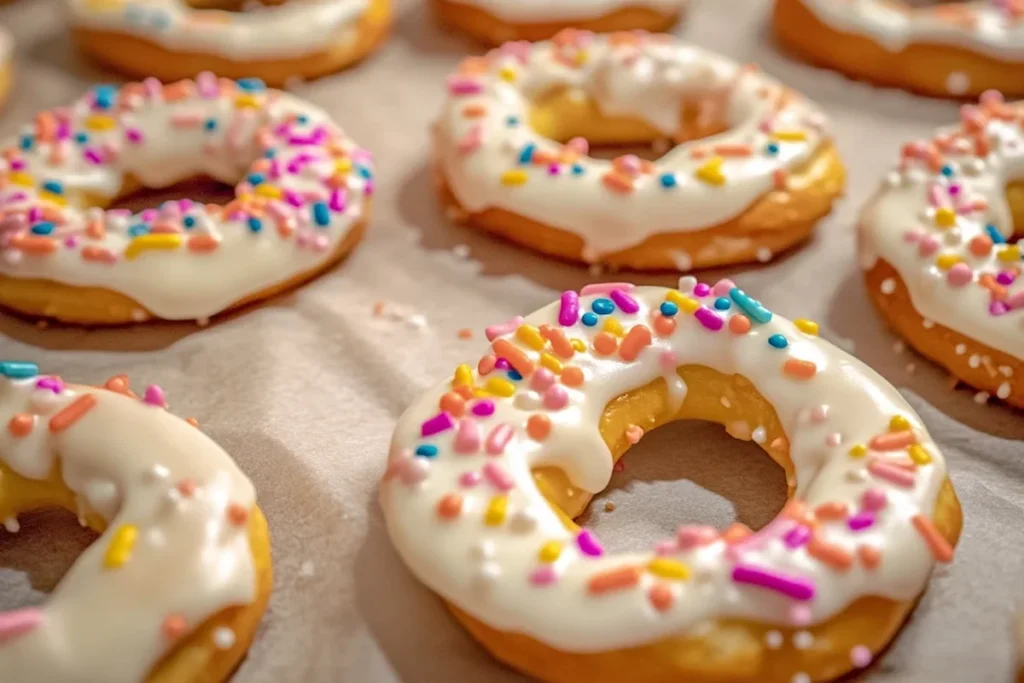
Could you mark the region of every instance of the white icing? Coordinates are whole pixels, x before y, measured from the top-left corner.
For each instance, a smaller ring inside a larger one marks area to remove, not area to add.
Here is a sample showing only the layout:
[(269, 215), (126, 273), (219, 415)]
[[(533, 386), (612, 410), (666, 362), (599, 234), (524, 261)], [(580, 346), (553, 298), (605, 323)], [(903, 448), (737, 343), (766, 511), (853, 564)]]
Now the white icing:
[[(582, 369), (586, 382), (579, 388), (566, 387), (570, 399), (564, 408), (544, 412), (554, 426), (545, 441), (529, 439), (524, 427), (533, 412), (520, 410), (513, 398), (494, 398), (494, 415), (476, 419), (470, 411), (451, 429), (423, 437), (420, 425), (439, 413), (439, 399), (452, 388), (448, 381), (418, 398), (400, 419), (393, 437), (388, 473), (381, 487), (381, 501), (390, 536), (410, 569), (430, 588), (494, 628), (526, 634), (556, 648), (574, 652), (592, 652), (646, 644), (728, 617), (785, 625), (793, 623), (793, 606), (806, 606), (799, 623), (821, 623), (864, 595), (910, 601), (924, 589), (936, 561), (910, 521), (917, 514), (930, 517), (946, 474), (945, 462), (918, 418), (896, 390), (866, 365), (777, 315), (742, 336), (725, 327), (714, 333), (680, 310), (677, 329), (668, 337), (657, 335), (633, 362), (594, 354), (592, 340), (605, 325), (560, 327), (557, 302), (525, 318), (529, 326), (551, 325), (588, 345), (565, 363)], [(588, 594), (588, 581), (599, 572), (624, 567), (646, 567), (657, 555), (643, 551), (585, 556), (536, 487), (530, 470), (542, 466), (557, 466), (580, 488), (595, 494), (609, 484), (613, 460), (598, 431), (598, 421), (609, 400), (661, 377), (674, 379), (676, 365), (697, 364), (748, 378), (774, 408), (785, 431), (795, 472), (795, 496), (814, 508), (827, 501), (847, 504), (851, 515), (863, 510), (861, 500), (867, 490), (882, 491), (888, 500), (872, 527), (854, 533), (844, 521), (822, 521), (823, 539), (852, 553), (866, 543), (881, 551), (882, 562), (874, 571), (857, 562), (841, 573), (810, 557), (804, 547), (791, 551), (780, 538), (798, 524), (782, 515), (754, 536), (730, 547), (721, 538), (695, 549), (670, 548), (669, 557), (687, 563), (692, 578), (670, 583), (676, 600), (667, 611), (654, 611), (646, 596), (658, 581), (647, 571), (633, 587), (600, 595)], [(875, 436), (886, 433), (894, 416), (902, 416), (932, 461), (917, 468), (908, 487), (898, 487), (868, 472), (873, 461), (908, 462), (906, 449), (883, 452), (870, 447), (865, 458), (848, 455), (852, 444), (870, 444)], [(737, 562), (812, 580), (817, 588), (814, 599), (801, 603), (769, 590), (733, 582), (731, 575)], [(476, 420), (484, 443), (497, 425), (509, 424), (515, 432), (501, 455), (486, 454), (484, 447), (456, 452), (456, 437), (464, 422)], [(625, 329), (649, 322), (670, 290), (643, 286), (628, 292), (640, 305), (637, 314), (613, 313)], [(486, 474), (495, 465), (505, 470), (510, 482), (506, 522), (489, 527), (482, 518), (492, 498), (502, 492)], [(545, 586), (532, 585), (530, 576), (542, 566), (537, 551), (550, 540), (565, 544), (553, 567), (558, 579)], [(817, 374), (804, 381), (781, 372), (788, 359), (812, 361)], [(450, 493), (462, 494), (461, 514), (452, 520), (439, 517), (438, 502)], [(511, 328), (504, 337), (537, 364), (539, 352), (520, 341)], [(484, 387), (491, 376), (506, 377), (505, 371), (495, 370), (485, 378), (472, 371), (472, 385)], [(434, 458), (411, 455), (423, 444), (440, 449)], [(784, 350), (768, 345), (768, 337), (781, 333), (789, 342)], [(580, 312), (589, 311), (600, 294), (581, 297)], [(483, 543), (491, 549), (485, 566), (473, 550)], [(483, 472), (480, 482), (467, 487), (463, 478), (470, 472)], [(709, 308), (722, 292), (717, 285), (713, 296), (698, 299)], [(843, 446), (829, 445), (829, 434), (842, 433)], [(515, 383), (523, 394), (534, 380), (530, 377)], [(529, 515), (529, 525), (514, 523), (522, 515)], [(484, 569), (488, 586), (478, 585)]]
[(0, 62), (4, 62), (11, 59), (13, 52), (13, 39), (10, 33), (7, 29), (0, 27)]
[[(489, 53), (487, 71), (454, 75), (438, 125), (439, 161), (458, 203), (472, 212), (497, 207), (579, 235), (585, 242), (584, 255), (588, 260), (641, 243), (651, 234), (700, 230), (732, 219), (775, 187), (775, 175), (806, 163), (828, 137), (820, 111), (773, 79), (708, 51), (662, 36), (640, 36), (636, 42), (613, 44), (616, 38), (577, 32), (571, 42), (511, 43)], [(677, 132), (684, 102), (714, 102), (730, 126), (728, 132), (679, 145), (652, 165), (651, 173), (631, 173), (633, 188), (628, 194), (610, 189), (603, 180), (615, 167), (615, 162), (572, 154), (568, 148), (539, 136), (528, 124), (531, 100), (565, 87), (585, 94), (606, 114), (636, 117), (670, 136)], [(715, 185), (696, 177), (696, 172), (714, 158), (722, 158), (723, 185)], [(548, 164), (538, 165), (521, 159), (529, 146), (560, 159), (552, 176)], [(715, 150), (738, 145), (751, 148), (750, 156), (718, 156)], [(502, 184), (505, 172), (526, 173), (525, 184)], [(466, 107), (483, 106), (487, 112), (481, 117), (465, 117)], [(700, 161), (692, 157), (698, 148), (708, 155)], [(794, 133), (799, 139), (776, 139), (779, 134)], [(665, 187), (662, 178), (670, 176), (673, 186)]]
[[(125, 294), (163, 319), (202, 319), (218, 313), (239, 300), (323, 265), (356, 223), (365, 219), (366, 200), (373, 190), (371, 157), (346, 138), (324, 111), (299, 98), (252, 83), (253, 92), (244, 92), (232, 82), (204, 74), (196, 81), (167, 86), (187, 90), (185, 98), (168, 101), (158, 83), (135, 84), (108, 95), (112, 108), (99, 111), (94, 92), (60, 113), (69, 121), (56, 140), (42, 141), (36, 128), (28, 127), (20, 140), (10, 141), (6, 147), (25, 147), (1, 162), (8, 181), (0, 191), (0, 255), (0, 273), (19, 278), (43, 278), (71, 285), (103, 287)], [(172, 202), (134, 216), (122, 211), (80, 210), (82, 192), (108, 198), (116, 195), (129, 175), (151, 188), (165, 187), (200, 174), (237, 186), (233, 211)], [(61, 214), (51, 236), (58, 248), (50, 254), (23, 253), (17, 242), (42, 220), (31, 211), (40, 204)], [(140, 222), (179, 235), (180, 246), (171, 250), (149, 250), (130, 257), (136, 239), (131, 233)], [(61, 182), (68, 207), (60, 207), (39, 190), (46, 181)], [(200, 234), (217, 242), (214, 250), (195, 254), (189, 245)], [(327, 205), (327, 225), (318, 225), (313, 209), (318, 202)], [(104, 234), (96, 239), (86, 230), (91, 222), (104, 225)], [(110, 261), (85, 258), (96, 250), (104, 250)], [(251, 218), (259, 218), (259, 233), (252, 232)], [(96, 120), (106, 121), (110, 130), (98, 130)], [(254, 172), (264, 178), (254, 189)], [(130, 133), (142, 135), (141, 143), (133, 142)], [(76, 133), (89, 136), (84, 143), (75, 138)]]
[[(89, 393), (96, 404), (63, 432), (50, 432), (47, 415), (36, 415), (34, 427), (27, 435), (17, 436), (6, 428), (13, 415), (35, 413), (32, 396), (52, 390), (36, 386), (37, 379), (0, 380), (0, 461), (28, 479), (43, 479), (59, 465), (64, 483), (75, 495), (80, 511), (100, 515), (108, 530), (80, 555), (42, 607), (42, 622), (29, 632), (0, 638), (0, 669), (4, 683), (135, 683), (144, 680), (156, 662), (176, 644), (161, 631), (165, 618), (172, 614), (184, 616), (189, 631), (226, 607), (250, 604), (255, 598), (255, 574), (246, 526), (232, 525), (226, 513), (231, 504), (249, 510), (256, 500), (253, 486), (228, 455), (199, 430), (163, 409), (117, 393), (79, 386), (67, 387), (58, 394), (58, 410)], [(127, 561), (117, 569), (105, 569), (104, 558), (112, 539), (122, 525), (136, 525), (139, 534)], [(186, 479), (197, 485), (191, 496), (183, 496), (176, 487)]]
[(623, 9), (632, 8), (642, 8), (655, 10), (666, 14), (682, 12), (689, 0), (560, 0), (556, 2), (543, 0), (453, 0), (458, 3), (475, 6), (504, 21), (524, 23), (557, 21), (576, 22), (599, 18)]
[(171, 50), (213, 54), (237, 61), (297, 57), (320, 52), (325, 48), (356, 37), (356, 23), (367, 11), (370, 0), (319, 0), (293, 1), (238, 13), (190, 7), (184, 0), (146, 0), (139, 2), (116, 0), (68, 0), (72, 25), (85, 29), (111, 31), (139, 37)]
[[(926, 8), (913, 8), (900, 2), (891, 0), (800, 0), (819, 20), (840, 31), (867, 36), (889, 51), (897, 53), (913, 43), (934, 43), (961, 46), (1005, 61), (1024, 60), (1024, 24), (1019, 10), (1013, 10), (1007, 0), (986, 0), (978, 2), (952, 3)], [(974, 26), (969, 27), (945, 18), (940, 7), (946, 10), (955, 9), (957, 16), (970, 17)]]
[[(916, 143), (907, 149), (896, 174), (928, 172), (926, 183), (884, 184), (863, 208), (860, 219), (860, 248), (863, 253), (874, 254), (891, 264), (905, 284), (915, 308), (931, 327), (935, 322), (1019, 359), (1024, 359), (1024, 279), (1011, 273), (1024, 267), (1019, 254), (1012, 259), (1013, 250), (1024, 247), (1024, 243), (994, 245), (985, 255), (972, 253), (972, 240), (989, 238), (988, 224), (1006, 241), (1014, 234), (1015, 227), (1004, 189), (1011, 181), (1024, 180), (1024, 136), (1018, 120), (1024, 113), (1024, 105), (1004, 105), (996, 95), (988, 95), (981, 107), (965, 106), (963, 116), (972, 128), (943, 129), (933, 141)], [(982, 278), (1010, 277), (1001, 303), (997, 303), (991, 291), (982, 285)], [(970, 271), (960, 279), (937, 261), (941, 257), (961, 259)], [(941, 225), (936, 213), (941, 210), (954, 210), (951, 225)], [(944, 149), (948, 151), (929, 168), (925, 155)], [(983, 140), (990, 150), (979, 155), (975, 151), (974, 140)], [(1009, 120), (992, 115), (1001, 111)], [(976, 172), (964, 173), (964, 168), (974, 167)], [(979, 169), (972, 161), (984, 161)], [(953, 175), (942, 174), (943, 167)]]

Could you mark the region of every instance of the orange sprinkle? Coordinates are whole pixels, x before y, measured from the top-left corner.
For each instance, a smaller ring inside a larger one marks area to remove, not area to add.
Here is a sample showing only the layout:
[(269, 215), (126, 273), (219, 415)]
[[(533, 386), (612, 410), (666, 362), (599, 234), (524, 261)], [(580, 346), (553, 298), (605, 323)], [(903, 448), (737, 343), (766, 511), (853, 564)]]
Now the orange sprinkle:
[(915, 528), (922, 537), (928, 546), (934, 558), (939, 562), (948, 563), (952, 561), (954, 553), (953, 547), (949, 543), (942, 535), (930, 519), (921, 514), (917, 514), (912, 518), (912, 522)]
[(788, 501), (781, 512), (780, 516), (791, 519), (801, 520), (805, 515), (808, 508), (805, 503), (795, 498)]
[(871, 449), (879, 451), (886, 451), (899, 450), (908, 447), (916, 442), (916, 438), (914, 434), (911, 430), (903, 430), (895, 432), (891, 432), (879, 435), (873, 438), (869, 443)]
[(439, 406), (441, 411), (447, 412), (457, 419), (465, 413), (465, 402), (463, 398), (454, 392), (448, 392), (441, 397)]
[(459, 516), (461, 512), (463, 501), (463, 497), (457, 493), (449, 493), (441, 498), (437, 506), (437, 515), (443, 519), (453, 519)]
[(729, 329), (735, 334), (746, 334), (751, 328), (751, 322), (744, 314), (734, 314), (729, 321)]
[(460, 386), (454, 387), (453, 391), (459, 395), (466, 400), (473, 398), (473, 390), (470, 386), (462, 385)]
[(631, 179), (618, 173), (611, 172), (606, 174), (602, 177), (602, 183), (611, 190), (621, 193), (627, 193), (633, 191), (633, 184)]
[(778, 190), (782, 190), (786, 189), (788, 178), (787, 172), (783, 169), (780, 168), (775, 170), (772, 175), (773, 181), (773, 187)]
[(843, 571), (847, 570), (852, 566), (854, 557), (842, 547), (826, 542), (815, 535), (810, 541), (807, 546), (808, 554), (818, 560), (830, 567), (839, 571)]
[(717, 145), (714, 149), (714, 153), (720, 156), (727, 157), (747, 157), (752, 155), (752, 149), (750, 145), (740, 144), (724, 144), (722, 145)]
[(872, 570), (878, 567), (881, 561), (881, 552), (873, 546), (869, 545), (860, 545), (857, 549), (857, 554), (862, 565), (868, 570)]
[(1004, 300), (1006, 297), (1006, 289), (996, 281), (994, 277), (989, 273), (985, 273), (979, 277), (979, 284), (990, 292), (993, 298), (1000, 301)]
[(514, 369), (520, 373), (523, 377), (527, 377), (533, 374), (534, 370), (534, 365), (525, 354), (525, 353), (505, 339), (496, 339), (492, 345), (493, 351), (500, 357), (504, 357)]
[(491, 354), (486, 354), (479, 360), (477, 368), (478, 372), (481, 376), (485, 376), (491, 372), (494, 368), (497, 360), (495, 356)]
[(641, 569), (637, 567), (623, 567), (594, 575), (588, 582), (588, 592), (595, 595), (602, 594), (631, 587), (637, 584), (641, 577)]
[(733, 545), (749, 537), (753, 533), (751, 529), (744, 524), (737, 522), (729, 526), (722, 534), (722, 540), (728, 545)]
[(674, 333), (677, 325), (674, 317), (663, 316), (659, 314), (654, 319), (654, 327), (659, 336), (667, 337)]
[(58, 245), (56, 241), (42, 236), (22, 235), (18, 235), (11, 239), (11, 245), (23, 252), (35, 255), (42, 255), (51, 253), (57, 250)]
[(610, 355), (615, 352), (618, 344), (616, 338), (611, 334), (607, 332), (599, 332), (595, 337), (593, 343), (594, 348), (600, 355)]
[(195, 492), (197, 485), (194, 480), (187, 478), (180, 481), (177, 486), (178, 491), (185, 497), (191, 497)]
[(166, 617), (162, 625), (164, 636), (170, 640), (176, 640), (184, 635), (187, 631), (187, 623), (183, 616), (177, 614), (173, 614)]
[(846, 503), (836, 502), (830, 502), (819, 505), (815, 510), (815, 515), (818, 519), (831, 521), (836, 520), (844, 520), (848, 515), (848, 507)]
[(648, 594), (648, 597), (652, 605), (657, 611), (662, 612), (666, 611), (671, 608), (674, 602), (674, 595), (671, 589), (668, 585), (662, 583), (658, 583), (651, 588)]
[(705, 158), (709, 155), (709, 151), (704, 148), (694, 148), (690, 153), (691, 158), (695, 160), (701, 160)]
[(117, 261), (117, 256), (107, 248), (90, 245), (83, 247), (81, 253), (82, 259), (86, 261), (100, 263), (113, 263)]
[(986, 256), (989, 254), (992, 248), (992, 242), (989, 237), (982, 235), (977, 235), (970, 241), (969, 246), (970, 250), (973, 255), (981, 257)]
[(227, 508), (227, 518), (232, 525), (239, 527), (243, 526), (247, 523), (249, 516), (249, 512), (247, 508), (242, 505), (236, 503), (232, 503)]
[(817, 371), (817, 367), (813, 362), (790, 358), (786, 361), (783, 367), (783, 373), (798, 379), (808, 380), (814, 377)]
[(96, 402), (95, 395), (86, 393), (82, 395), (52, 417), (49, 422), (49, 428), (50, 432), (55, 434), (63, 431), (71, 426), (95, 406)]
[(555, 354), (564, 359), (570, 359), (574, 354), (574, 350), (568, 339), (561, 330), (549, 325), (542, 325), (539, 329), (541, 336), (549, 341)]
[(550, 433), (552, 427), (550, 419), (546, 416), (541, 414), (536, 414), (529, 418), (527, 424), (527, 432), (530, 437), (537, 441), (542, 441), (547, 438)]
[(187, 247), (190, 251), (202, 253), (213, 251), (219, 246), (219, 240), (215, 237), (211, 235), (194, 235), (188, 239)]
[(584, 381), (584, 376), (582, 370), (574, 366), (564, 368), (561, 377), (562, 383), (571, 387), (577, 387), (582, 385)]
[(127, 375), (122, 374), (111, 377), (104, 383), (103, 388), (109, 391), (120, 394), (134, 397), (133, 393), (130, 389), (130, 382)]
[(176, 101), (186, 99), (192, 96), (193, 85), (191, 81), (187, 80), (182, 80), (175, 83), (165, 85), (162, 90), (163, 99), (166, 101)]
[(485, 116), (487, 112), (487, 108), (483, 105), (479, 104), (466, 105), (462, 110), (462, 114), (464, 118), (479, 118)]
[(44, 111), (36, 115), (36, 135), (43, 141), (50, 141), (57, 129), (57, 124), (56, 119), (52, 112)]
[(539, 166), (548, 166), (554, 163), (557, 163), (559, 158), (557, 154), (547, 151), (539, 150), (534, 152), (531, 158), (531, 164)]
[(619, 349), (619, 357), (628, 362), (635, 360), (641, 351), (652, 343), (652, 336), (649, 328), (644, 325), (636, 325), (630, 329), (623, 341)]
[(463, 328), (458, 331), (458, 338), (466, 340), (473, 338), (473, 333), (472, 329), (468, 328)]
[(34, 418), (31, 414), (17, 413), (12, 417), (8, 423), (8, 430), (13, 437), (23, 437), (27, 435), (31, 432), (34, 425)]
[(199, 424), (198, 420), (194, 417), (189, 417), (184, 421), (190, 425), (195, 428), (199, 429)]
[(469, 57), (462, 60), (457, 68), (460, 73), (465, 74), (475, 74), (487, 72), (490, 66), (486, 58), (480, 57)]
[(102, 239), (105, 235), (105, 228), (102, 220), (92, 220), (87, 223), (85, 230), (87, 236), (92, 239)]

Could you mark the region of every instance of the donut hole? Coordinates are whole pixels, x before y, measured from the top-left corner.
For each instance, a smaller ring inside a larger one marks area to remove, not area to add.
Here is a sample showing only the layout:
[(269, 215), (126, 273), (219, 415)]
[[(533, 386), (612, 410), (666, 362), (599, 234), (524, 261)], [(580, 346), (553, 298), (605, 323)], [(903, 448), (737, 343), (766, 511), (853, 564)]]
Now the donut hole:
[[(669, 457), (654, 460), (632, 456), (624, 470), (613, 475), (610, 487), (594, 498), (574, 485), (561, 469), (546, 467), (533, 470), (536, 483), (544, 496), (570, 529), (576, 532), (577, 522), (589, 526), (608, 526), (610, 545), (649, 545), (653, 533), (658, 539), (671, 538), (680, 524), (708, 524), (723, 532), (734, 521), (756, 529), (766, 525), (779, 512), (795, 486), (794, 467), (789, 455), (788, 443), (774, 409), (747, 378), (737, 375), (725, 375), (705, 366), (687, 365), (676, 370), (687, 387), (686, 398), (678, 408), (672, 403), (667, 382), (663, 378), (613, 399), (607, 404), (600, 421), (600, 432), (617, 463), (632, 446), (641, 429), (645, 436), (638, 441), (638, 451), (653, 450)], [(653, 494), (650, 501), (637, 501), (641, 521), (629, 521), (636, 515), (616, 509), (608, 515), (603, 502), (615, 502), (621, 491), (630, 502), (636, 493)], [(721, 425), (734, 438), (751, 443), (727, 443), (718, 435), (710, 449), (706, 443), (717, 431), (712, 425), (696, 424), (694, 420)], [(647, 489), (640, 482), (688, 478), (680, 497), (678, 484)], [(657, 427), (675, 423), (655, 434)], [(755, 445), (763, 452), (754, 454)], [(635, 466), (637, 474), (628, 474)]]
[(252, 11), (258, 11), (265, 8), (284, 4), (287, 0), (185, 0), (185, 4), (194, 9), (201, 10), (215, 10), (233, 13), (242, 13)]
[(1006, 188), (1006, 197), (1012, 218), (1013, 224), (1013, 235), (1010, 236), (1010, 240), (1024, 239), (1024, 180), (1009, 182)]
[(163, 188), (149, 188), (133, 181), (128, 183), (112, 201), (90, 201), (89, 203), (110, 210), (127, 210), (135, 213), (158, 206), (163, 202), (176, 200), (187, 197), (196, 203), (226, 205), (234, 199), (234, 190), (232, 186), (207, 177), (192, 178)]

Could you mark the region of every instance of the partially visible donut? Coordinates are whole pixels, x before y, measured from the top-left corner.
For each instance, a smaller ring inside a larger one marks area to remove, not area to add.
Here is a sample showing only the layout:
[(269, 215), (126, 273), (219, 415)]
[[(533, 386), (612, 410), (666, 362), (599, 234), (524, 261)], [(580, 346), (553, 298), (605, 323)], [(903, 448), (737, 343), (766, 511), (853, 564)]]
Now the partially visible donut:
[(13, 39), (9, 32), (0, 26), (0, 105), (7, 101), (6, 100), (10, 90), (12, 81), (13, 61)]

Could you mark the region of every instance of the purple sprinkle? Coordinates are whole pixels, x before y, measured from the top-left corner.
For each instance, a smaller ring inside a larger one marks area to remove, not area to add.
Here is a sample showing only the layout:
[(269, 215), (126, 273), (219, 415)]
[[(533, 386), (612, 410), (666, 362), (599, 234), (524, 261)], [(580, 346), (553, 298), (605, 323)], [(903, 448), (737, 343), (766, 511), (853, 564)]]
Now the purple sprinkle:
[(620, 289), (612, 289), (609, 295), (613, 302), (626, 314), (636, 314), (640, 309), (639, 305), (636, 300), (629, 295), (624, 291)]
[(125, 136), (129, 142), (137, 144), (142, 142), (144, 137), (141, 130), (133, 127), (134, 128), (127, 128), (125, 131)]
[(451, 415), (447, 412), (443, 412), (423, 422), (421, 429), (421, 436), (425, 438), (439, 433), (445, 431), (454, 427), (455, 422)]
[(580, 531), (577, 537), (577, 543), (580, 550), (583, 554), (593, 557), (599, 557), (603, 555), (604, 549), (591, 531), (585, 529)]
[(296, 192), (292, 190), (284, 190), (284, 196), (285, 200), (291, 205), (298, 208), (303, 206), (303, 200), (301, 196)]
[(1002, 285), (1007, 286), (1011, 284), (1015, 281), (1015, 276), (1012, 272), (1008, 271), (1001, 271), (997, 276), (997, 282)]
[(495, 363), (495, 368), (502, 370), (509, 370), (511, 366), (506, 358), (498, 357)]
[(737, 583), (754, 585), (783, 594), (795, 600), (806, 601), (812, 600), (816, 592), (814, 582), (810, 579), (802, 577), (793, 577), (752, 565), (746, 564), (739, 564), (734, 567), (732, 574), (733, 581)]
[(871, 527), (875, 521), (875, 514), (869, 511), (863, 511), (849, 518), (847, 523), (850, 529), (854, 531), (859, 531)]
[(786, 533), (783, 540), (786, 545), (790, 550), (794, 550), (804, 545), (810, 540), (811, 532), (807, 526), (803, 525), (796, 525)]
[(103, 161), (102, 157), (99, 153), (95, 148), (90, 147), (85, 149), (83, 154), (85, 159), (94, 165), (102, 165)]
[(493, 401), (489, 400), (482, 400), (473, 404), (471, 408), (471, 412), (478, 417), (487, 417), (493, 414), (495, 410), (495, 405)]
[(579, 295), (574, 291), (569, 290), (562, 293), (560, 303), (559, 318), (559, 324), (565, 327), (572, 326), (577, 322), (579, 315)]
[(693, 294), (698, 297), (702, 297), (707, 296), (711, 291), (711, 287), (707, 284), (703, 282), (696, 284), (693, 290)]
[(64, 386), (62, 381), (54, 377), (42, 377), (36, 381), (36, 388), (39, 389), (49, 390), (56, 395), (63, 391)]
[(58, 140), (65, 140), (69, 138), (71, 132), (69, 123), (66, 121), (61, 121), (58, 125), (58, 129), (56, 135)]
[(702, 306), (693, 314), (701, 324), (706, 328), (712, 331), (718, 331), (723, 327), (724, 323), (723, 319), (706, 307)]
[(999, 316), (1005, 314), (1009, 309), (1005, 302), (1001, 301), (993, 301), (990, 303), (989, 310), (990, 314), (994, 316)]
[(242, 211), (235, 211), (228, 215), (228, 219), (231, 221), (235, 221), (240, 222), (246, 221), (248, 217), (246, 213)]

